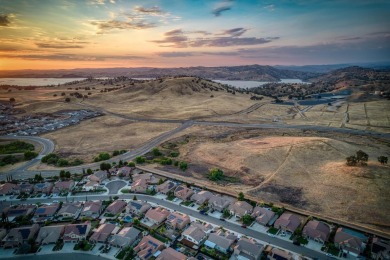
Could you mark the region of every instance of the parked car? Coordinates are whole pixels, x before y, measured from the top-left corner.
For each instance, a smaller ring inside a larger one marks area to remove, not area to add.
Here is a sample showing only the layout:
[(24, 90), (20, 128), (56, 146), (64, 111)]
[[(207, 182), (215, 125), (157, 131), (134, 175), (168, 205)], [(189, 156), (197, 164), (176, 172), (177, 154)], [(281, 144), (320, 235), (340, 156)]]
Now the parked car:
[(244, 224), (240, 226), (243, 228), (247, 228), (248, 227)]
[(225, 219), (224, 218), (220, 218), (221, 221), (225, 221)]

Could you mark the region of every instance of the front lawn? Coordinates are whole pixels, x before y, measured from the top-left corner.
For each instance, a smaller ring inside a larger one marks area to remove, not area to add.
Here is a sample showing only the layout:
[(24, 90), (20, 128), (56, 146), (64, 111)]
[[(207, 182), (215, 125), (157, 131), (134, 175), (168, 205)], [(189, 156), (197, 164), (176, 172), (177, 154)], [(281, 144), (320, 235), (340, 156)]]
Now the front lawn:
[(278, 233), (279, 229), (272, 227), (270, 227), (267, 232), (271, 234), (276, 235)]
[(202, 246), (200, 251), (205, 254), (213, 258), (213, 259), (224, 260), (228, 260), (229, 258), (229, 256), (218, 251), (214, 249), (206, 247), (207, 246)]
[(194, 202), (190, 201), (184, 201), (179, 204), (181, 204), (185, 206), (189, 206)]

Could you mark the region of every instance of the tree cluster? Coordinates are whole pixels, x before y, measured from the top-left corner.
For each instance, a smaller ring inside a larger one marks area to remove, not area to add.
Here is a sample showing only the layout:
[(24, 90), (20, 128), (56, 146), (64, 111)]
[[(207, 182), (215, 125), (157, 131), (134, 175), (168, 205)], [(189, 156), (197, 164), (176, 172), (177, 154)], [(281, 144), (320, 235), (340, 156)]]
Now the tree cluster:
[(367, 162), (369, 157), (368, 154), (361, 150), (360, 150), (356, 152), (356, 155), (352, 155), (346, 158), (346, 162), (348, 166), (357, 166), (355, 165), (367, 166)]

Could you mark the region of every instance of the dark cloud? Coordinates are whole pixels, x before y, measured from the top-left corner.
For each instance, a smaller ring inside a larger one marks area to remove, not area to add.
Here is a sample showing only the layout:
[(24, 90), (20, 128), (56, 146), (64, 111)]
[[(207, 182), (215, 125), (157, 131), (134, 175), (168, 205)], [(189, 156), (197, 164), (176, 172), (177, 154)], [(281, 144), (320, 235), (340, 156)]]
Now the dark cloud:
[(361, 37), (351, 37), (349, 38), (344, 38), (341, 40), (348, 41), (359, 40), (363, 38)]
[(222, 12), (226, 11), (231, 10), (231, 7), (229, 6), (220, 6), (222, 7), (215, 8), (212, 12), (216, 17), (220, 16)]
[(143, 21), (135, 21), (137, 22), (131, 21), (110, 20), (108, 21), (92, 21), (91, 24), (96, 26), (100, 29), (99, 33), (103, 33), (114, 29), (122, 30), (133, 29), (146, 29), (156, 27), (156, 25), (152, 23), (150, 23)]
[(155, 14), (162, 14), (164, 13), (159, 7), (155, 6), (151, 8), (139, 7), (135, 7), (134, 10), (138, 12), (152, 15)]
[(176, 30), (169, 31), (164, 34), (166, 36), (178, 35), (182, 35), (183, 33), (184, 32), (180, 29), (174, 29)]
[(234, 29), (225, 30), (222, 34), (226, 35), (230, 35), (234, 37), (238, 37), (245, 33), (248, 30), (244, 28), (232, 28)]
[(8, 15), (0, 15), (0, 26), (9, 26), (11, 22), (10, 21)]
[(211, 47), (226, 47), (233, 46), (254, 45), (258, 45), (268, 43), (278, 39), (280, 38), (278, 37), (259, 38), (253, 37), (247, 37), (243, 38), (233, 37), (218, 37), (214, 38), (204, 39), (199, 39), (192, 41), (189, 45), (193, 47), (200, 47), (204, 46)]
[(158, 56), (171, 58), (172, 57), (187, 57), (192, 56), (195, 54), (191, 52), (160, 52), (162, 53), (157, 53)]
[(220, 2), (219, 2), (212, 11), (213, 15), (217, 17), (221, 16), (222, 12), (228, 11), (232, 9), (232, 4), (233, 0), (224, 0)]

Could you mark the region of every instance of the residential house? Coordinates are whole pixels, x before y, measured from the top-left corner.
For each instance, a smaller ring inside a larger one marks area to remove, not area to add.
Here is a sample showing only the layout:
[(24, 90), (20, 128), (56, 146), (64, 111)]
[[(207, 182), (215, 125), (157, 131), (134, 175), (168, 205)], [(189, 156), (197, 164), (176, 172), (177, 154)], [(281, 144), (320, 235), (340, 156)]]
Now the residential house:
[(237, 240), (237, 236), (231, 233), (232, 232), (224, 231), (223, 229), (219, 229), (216, 233), (211, 233), (205, 243), (206, 247), (212, 248), (221, 252), (225, 254), (227, 254), (231, 249), (232, 244)]
[(259, 260), (264, 249), (264, 245), (263, 245), (259, 243), (255, 240), (251, 238), (249, 238), (241, 237), (234, 248), (234, 251), (232, 256), (231, 257), (232, 260), (244, 259), (253, 260)]
[(118, 230), (118, 227), (114, 224), (109, 223), (105, 223), (105, 224), (100, 225), (92, 235), (89, 240), (90, 242), (95, 243), (105, 243), (111, 234), (115, 234)]
[(91, 228), (91, 226), (89, 222), (85, 222), (87, 223), (77, 224), (70, 224), (66, 226), (64, 231), (63, 240), (65, 242), (78, 242), (79, 240), (86, 239), (87, 236)]
[(227, 208), (234, 202), (234, 198), (226, 196), (215, 195), (210, 198), (208, 203), (210, 208), (217, 211), (222, 212), (223, 212), (223, 210)]
[(275, 212), (272, 211), (272, 210), (265, 208), (256, 206), (253, 211), (252, 213), (252, 217), (254, 217), (258, 223), (263, 225), (265, 226), (269, 224), (270, 224), (271, 220), (273, 220), (275, 216)]
[(278, 248), (274, 247), (271, 251), (269, 255), (268, 254), (267, 259), (272, 260), (292, 260), (294, 259), (292, 254), (291, 253), (284, 250), (282, 250)]
[(53, 194), (60, 194), (61, 192), (65, 192), (72, 191), (70, 190), (74, 187), (74, 183), (75, 184), (73, 180), (70, 180), (66, 181), (60, 181), (54, 184), (52, 191)]
[(52, 190), (54, 186), (53, 183), (49, 182), (45, 182), (43, 183), (38, 183), (34, 185), (34, 193), (40, 193), (48, 195), (51, 194)]
[(204, 203), (209, 201), (210, 198), (214, 196), (211, 192), (202, 190), (202, 191), (199, 192), (192, 195), (190, 199), (196, 203), (196, 204), (200, 205), (204, 204)]
[(148, 185), (146, 180), (144, 179), (138, 179), (134, 181), (131, 186), (130, 191), (134, 193), (146, 193), (148, 189)]
[(163, 249), (164, 247), (164, 243), (160, 241), (149, 235), (142, 238), (142, 239), (136, 247), (134, 247), (134, 252), (137, 253), (138, 258), (142, 260), (148, 259), (152, 257), (155, 253)]
[(84, 203), (84, 207), (82, 210), (80, 214), (81, 217), (85, 217), (98, 218), (102, 212), (102, 201), (87, 201)]
[(170, 211), (164, 208), (160, 207), (154, 209), (153, 208), (148, 210), (144, 217), (141, 221), (142, 224), (150, 228), (158, 226), (164, 222), (170, 214)]
[(27, 194), (31, 194), (34, 188), (34, 185), (33, 185), (29, 183), (21, 183), (17, 185), (14, 189), (14, 193), (16, 194), (20, 194), (24, 193)]
[(4, 248), (9, 248), (22, 246), (21, 245), (26, 242), (30, 239), (34, 239), (39, 230), (39, 225), (37, 224), (33, 224), (35, 225), (16, 228), (11, 229), (4, 239), (2, 240)]
[(126, 213), (131, 214), (133, 214), (139, 216), (145, 214), (151, 207), (152, 206), (148, 203), (149, 202), (136, 200), (137, 201), (132, 200), (134, 201), (129, 201), (126, 207)]
[(364, 234), (345, 228), (340, 228), (342, 227), (338, 228), (335, 235), (334, 240), (335, 245), (346, 253), (350, 254), (355, 257), (359, 255), (364, 251), (368, 239)]
[(93, 182), (96, 182), (100, 184), (106, 179), (107, 179), (108, 175), (106, 171), (98, 171), (88, 176), (88, 179)]
[(161, 252), (156, 259), (157, 260), (186, 260), (187, 258), (187, 256), (177, 251), (170, 247), (168, 247)]
[(376, 237), (373, 239), (371, 251), (371, 258), (375, 260), (389, 260), (390, 258), (390, 241), (380, 239)]
[(182, 232), (182, 237), (186, 240), (195, 245), (198, 246), (202, 245), (206, 239), (208, 234), (210, 234), (213, 229), (212, 225), (208, 224), (204, 224), (197, 222), (193, 222), (187, 229)]
[(107, 213), (115, 215), (120, 213), (124, 210), (127, 205), (127, 203), (125, 201), (121, 200), (116, 200), (113, 202), (106, 208), (105, 213)]
[(10, 183), (6, 182), (8, 183), (0, 184), (0, 196), (10, 195), (15, 193), (15, 190), (17, 186), (16, 184)]
[(120, 168), (116, 171), (116, 175), (120, 177), (129, 177), (131, 174), (134, 168), (132, 167), (125, 166)]
[(59, 204), (55, 203), (49, 205), (47, 204), (43, 204), (35, 211), (34, 216), (35, 221), (40, 222), (42, 222), (53, 217), (57, 211), (59, 207)]
[(303, 229), (302, 234), (303, 236), (307, 238), (323, 244), (328, 241), (329, 236), (331, 231), (329, 225), (328, 225), (323, 222), (316, 220), (310, 220), (312, 221), (308, 221), (308, 222)]
[(118, 232), (118, 233), (113, 235), (109, 240), (109, 244), (115, 247), (124, 248), (128, 246), (132, 246), (134, 244), (142, 237), (142, 232), (137, 229), (133, 227), (125, 227)]
[(167, 195), (170, 192), (174, 190), (174, 189), (177, 185), (173, 182), (169, 180), (159, 185), (157, 185), (156, 190), (159, 194), (160, 193)]
[(172, 229), (181, 230), (185, 228), (191, 221), (188, 215), (177, 212), (173, 212), (168, 215), (166, 222), (167, 227), (171, 228)]
[(189, 200), (194, 193), (195, 192), (191, 189), (183, 185), (181, 185), (177, 187), (174, 192), (175, 197), (176, 197), (184, 201), (185, 201)]
[(100, 185), (99, 182), (93, 181), (88, 181), (87, 183), (83, 185), (83, 190), (87, 191), (96, 190), (99, 186)]
[(33, 213), (36, 208), (37, 208), (36, 205), (20, 204), (19, 205), (15, 205), (10, 207), (4, 208), (3, 212), (4, 212), (8, 219), (8, 221), (12, 221), (16, 218), (22, 216), (27, 216)]
[(244, 201), (236, 201), (236, 202), (230, 205), (229, 208), (230, 213), (236, 217), (236, 218), (240, 218), (244, 216), (244, 215), (251, 214), (253, 210), (253, 208), (248, 202)]
[(57, 216), (61, 218), (72, 218), (77, 219), (81, 211), (82, 207), (83, 206), (79, 203), (64, 203), (59, 211), (58, 210)]
[(65, 225), (58, 225), (54, 226), (45, 226), (40, 229), (37, 237), (35, 241), (36, 241), (37, 244), (47, 245), (48, 244), (54, 244), (61, 238), (63, 234), (65, 229)]
[(157, 184), (159, 181), (159, 179), (155, 177), (152, 173), (145, 173), (139, 174), (141, 173), (137, 173), (132, 176), (133, 182), (137, 182), (136, 181), (141, 179), (146, 181), (145, 182), (148, 184)]
[(274, 226), (276, 228), (281, 229), (284, 231), (292, 233), (300, 226), (301, 222), (300, 218), (297, 215), (290, 213), (285, 212), (275, 221)]

